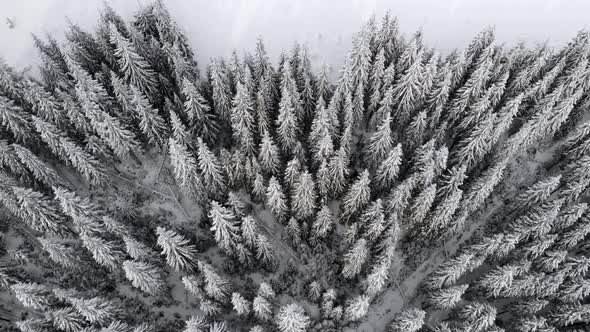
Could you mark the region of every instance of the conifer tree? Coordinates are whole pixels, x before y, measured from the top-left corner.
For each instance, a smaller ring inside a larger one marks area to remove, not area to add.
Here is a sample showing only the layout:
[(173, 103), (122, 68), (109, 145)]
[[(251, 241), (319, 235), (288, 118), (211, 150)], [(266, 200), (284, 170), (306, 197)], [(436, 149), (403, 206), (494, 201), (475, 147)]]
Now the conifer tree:
[(295, 218), (291, 217), (288, 222), (286, 226), (285, 238), (289, 240), (294, 247), (298, 247), (300, 245), (301, 241), (301, 229), (299, 221)]
[(50, 258), (55, 262), (67, 268), (74, 268), (77, 263), (77, 261), (74, 250), (66, 245), (60, 241), (52, 239), (39, 237), (37, 239), (41, 245), (44, 251), (48, 253)]
[(407, 309), (398, 314), (391, 323), (390, 328), (391, 332), (416, 332), (421, 329), (424, 323), (425, 313), (423, 310), (413, 308), (411, 309)]
[(116, 269), (120, 263), (120, 258), (121, 254), (117, 248), (114, 243), (97, 236), (90, 235), (85, 233), (80, 236), (83, 245), (92, 255), (95, 261), (99, 264), (105, 267), (111, 271)]
[(8, 99), (3, 96), (0, 96), (0, 124), (8, 129), (16, 141), (21, 142), (27, 142), (33, 138), (31, 134), (29, 118), (22, 108), (14, 104), (14, 101)]
[(274, 252), (271, 245), (266, 236), (262, 235), (263, 234), (258, 234), (255, 245), (256, 253), (256, 259), (258, 260), (267, 266), (273, 266), (275, 260), (274, 256)]
[(160, 271), (154, 266), (148, 263), (137, 261), (125, 260), (122, 265), (126, 276), (132, 283), (132, 285), (151, 295), (157, 294), (162, 289), (164, 284), (159, 275)]
[(366, 293), (369, 295), (376, 295), (383, 290), (389, 277), (389, 273), (391, 265), (391, 260), (386, 258), (382, 259), (373, 266), (365, 281), (366, 287)]
[(199, 260), (198, 265), (199, 270), (202, 272), (205, 284), (204, 289), (208, 296), (209, 296), (220, 302), (225, 303), (230, 293), (230, 286), (229, 282), (225, 278), (221, 276), (214, 270), (212, 266)]
[(208, 141), (214, 139), (214, 136), (218, 133), (219, 129), (215, 119), (207, 102), (193, 83), (185, 77), (182, 82), (182, 93), (185, 98), (184, 105), (184, 111), (189, 121), (194, 133), (199, 137), (202, 137)]
[(208, 215), (212, 222), (211, 230), (214, 234), (214, 237), (219, 246), (227, 252), (230, 253), (234, 252), (237, 243), (241, 241), (241, 238), (239, 233), (240, 229), (235, 220), (236, 218), (232, 212), (215, 201), (211, 201), (211, 208)]
[(240, 316), (247, 316), (250, 312), (250, 302), (243, 297), (240, 293), (234, 292), (232, 295), (231, 301), (234, 309), (238, 314)]
[(107, 92), (94, 78), (73, 60), (69, 58), (68, 66), (76, 82), (76, 94), (82, 106), (83, 111), (98, 135), (113, 151), (117, 157), (121, 158), (128, 155), (138, 144), (133, 133), (123, 126), (123, 124), (116, 118), (110, 115), (106, 109), (110, 102)]
[(26, 307), (39, 310), (45, 310), (51, 308), (51, 294), (47, 288), (42, 285), (35, 283), (18, 283), (11, 285), (11, 289), (14, 293), (16, 298)]
[(257, 318), (258, 319), (264, 321), (269, 321), (272, 316), (272, 311), (270, 302), (262, 296), (258, 295), (254, 298), (253, 303), (253, 310), (254, 314)]
[(393, 140), (391, 128), (391, 114), (387, 113), (384, 117), (379, 126), (376, 128), (376, 132), (371, 136), (370, 141), (368, 148), (368, 154), (373, 163), (378, 164), (380, 163), (393, 146)]
[(461, 253), (455, 257), (450, 259), (445, 262), (426, 279), (425, 286), (434, 290), (444, 287), (454, 286), (456, 281), (467, 272), (474, 268), (473, 263), (475, 258), (473, 253), (469, 252)]
[(81, 314), (89, 323), (96, 323), (104, 326), (115, 320), (121, 311), (119, 307), (115, 305), (112, 301), (99, 297), (95, 297), (90, 299), (78, 298), (70, 298), (69, 301), (79, 314)]
[(117, 59), (117, 63), (121, 70), (124, 74), (127, 81), (134, 86), (137, 86), (144, 94), (150, 94), (154, 92), (157, 86), (156, 73), (151, 69), (149, 64), (138, 52), (132, 42), (120, 33), (115, 25), (111, 23), (109, 26), (110, 37), (110, 41), (115, 47), (115, 51), (114, 53)]
[(187, 146), (174, 137), (170, 137), (169, 142), (169, 153), (170, 159), (176, 180), (179, 185), (190, 194), (198, 197), (202, 196), (201, 192), (203, 185), (200, 175), (198, 173), (197, 162), (194, 156), (187, 147)]
[(141, 261), (148, 260), (149, 258), (153, 257), (151, 249), (141, 242), (129, 236), (124, 236), (123, 239), (125, 246), (126, 251), (133, 259)]
[(33, 122), (42, 139), (49, 147), (53, 153), (73, 166), (86, 180), (95, 185), (101, 185), (106, 182), (106, 177), (103, 168), (96, 158), (85, 151), (67, 136), (52, 125), (44, 121), (39, 118), (33, 117)]
[(414, 225), (420, 225), (430, 210), (434, 202), (436, 195), (436, 184), (431, 184), (423, 189), (416, 197), (410, 209), (411, 214), (409, 220)]
[(254, 154), (256, 149), (254, 140), (255, 128), (255, 124), (251, 102), (245, 87), (240, 83), (238, 83), (236, 88), (237, 92), (233, 100), (233, 107), (231, 111), (231, 121), (233, 134), (234, 138), (238, 143), (244, 154), (249, 155)]
[(460, 309), (458, 314), (460, 322), (460, 328), (467, 330), (479, 331), (488, 329), (494, 326), (494, 322), (496, 318), (496, 308), (489, 304), (483, 303), (473, 302)]
[(198, 146), (198, 153), (197, 153), (199, 165), (205, 187), (210, 194), (216, 197), (221, 195), (226, 190), (225, 179), (220, 162), (215, 155), (211, 152), (206, 144), (200, 138), (197, 140)]
[(206, 330), (208, 326), (206, 318), (202, 316), (192, 316), (186, 321), (186, 325), (183, 331), (184, 332), (199, 332), (204, 331)]
[(561, 175), (556, 175), (548, 178), (539, 180), (517, 196), (516, 199), (518, 205), (524, 207), (530, 207), (536, 205), (534, 204), (542, 203), (548, 198), (559, 185), (561, 179)]
[(32, 228), (37, 231), (45, 233), (56, 234), (65, 231), (63, 216), (59, 213), (58, 209), (49, 198), (42, 194), (32, 190), (19, 187), (12, 187), (12, 190), (16, 199), (16, 203), (23, 220)]
[(385, 216), (383, 212), (383, 204), (381, 199), (377, 199), (366, 208), (364, 212), (360, 215), (359, 221), (364, 229), (364, 235), (370, 240), (375, 240), (382, 233), (385, 228)]
[(360, 295), (349, 302), (345, 310), (345, 314), (348, 320), (352, 321), (356, 321), (361, 319), (365, 317), (367, 313), (369, 308), (370, 300), (369, 296), (365, 295)]
[(275, 144), (269, 133), (267, 131), (263, 131), (260, 146), (260, 150), (259, 154), (258, 159), (264, 171), (269, 174), (275, 175), (279, 172), (280, 160), (279, 149)]
[(315, 212), (317, 195), (316, 192), (315, 183), (311, 175), (308, 171), (302, 171), (292, 190), (292, 195), (291, 200), (292, 204), (292, 208), (296, 217), (302, 219), (313, 216)]
[(319, 282), (315, 281), (314, 281), (309, 284), (308, 296), (309, 296), (311, 300), (315, 302), (319, 300), (321, 295), (321, 286)]
[(213, 99), (214, 103), (213, 108), (221, 120), (226, 121), (230, 120), (231, 101), (229, 81), (227, 74), (220, 61), (214, 60), (210, 68), (210, 80), (212, 88)]
[(271, 210), (273, 214), (280, 222), (285, 221), (287, 214), (287, 208), (285, 196), (282, 188), (280, 184), (274, 176), (270, 178), (266, 194), (266, 203)]
[(310, 323), (310, 319), (305, 313), (302, 307), (295, 303), (294, 303), (281, 307), (278, 314), (277, 313), (276, 323), (278, 327), (281, 332), (301, 332), (306, 331)]
[(276, 295), (276, 294), (272, 287), (269, 283), (265, 282), (261, 282), (259, 286), (258, 293), (258, 295), (260, 295), (268, 299), (273, 299)]
[(149, 142), (161, 146), (164, 142), (167, 135), (167, 129), (164, 120), (152, 106), (143, 93), (142, 93), (135, 87), (131, 86), (132, 98), (131, 103), (134, 107), (135, 112), (140, 120), (139, 126), (143, 134), (147, 137)]
[(45, 313), (45, 317), (50, 320), (55, 328), (69, 332), (79, 331), (82, 330), (84, 323), (82, 316), (77, 313), (73, 308), (69, 307), (52, 310)]
[(369, 249), (367, 245), (367, 240), (360, 238), (355, 244), (344, 256), (344, 266), (342, 272), (344, 277), (349, 279), (354, 277), (360, 273), (363, 266), (368, 259), (369, 253)]
[(295, 183), (296, 183), (301, 172), (302, 165), (300, 160), (299, 160), (297, 156), (294, 156), (287, 164), (284, 173), (284, 182), (287, 188), (285, 189), (290, 189), (294, 187)]
[(319, 212), (317, 214), (315, 220), (312, 225), (312, 235), (314, 240), (325, 238), (334, 226), (334, 218), (332, 213), (327, 205), (323, 205)]
[(293, 105), (293, 98), (290, 91), (287, 89), (283, 88), (282, 93), (282, 97), (279, 106), (279, 111), (277, 121), (276, 123), (278, 140), (280, 144), (282, 151), (289, 153), (296, 146), (298, 138), (298, 126), (295, 111), (295, 105)]
[(196, 250), (195, 246), (190, 244), (190, 241), (186, 239), (172, 230), (167, 230), (161, 227), (157, 227), (156, 234), (158, 235), (157, 244), (162, 250), (162, 254), (166, 256), (166, 260), (169, 266), (178, 271), (183, 270), (192, 270), (196, 265)]
[(400, 166), (402, 162), (402, 148), (401, 144), (397, 144), (393, 149), (388, 152), (388, 157), (381, 163), (376, 171), (374, 179), (375, 184), (378, 190), (387, 191), (385, 190), (390, 189), (396, 178), (399, 172)]
[(360, 211), (364, 207), (366, 206), (369, 201), (370, 197), (370, 186), (369, 171), (365, 170), (360, 174), (355, 182), (351, 186), (346, 194), (342, 200), (342, 207), (343, 209), (342, 216), (345, 220), (349, 218), (354, 214)]
[(53, 168), (41, 160), (34, 154), (28, 149), (20, 145), (14, 143), (11, 145), (16, 155), (22, 163), (34, 176), (37, 180), (43, 183), (49, 187), (60, 185), (64, 182), (62, 180)]

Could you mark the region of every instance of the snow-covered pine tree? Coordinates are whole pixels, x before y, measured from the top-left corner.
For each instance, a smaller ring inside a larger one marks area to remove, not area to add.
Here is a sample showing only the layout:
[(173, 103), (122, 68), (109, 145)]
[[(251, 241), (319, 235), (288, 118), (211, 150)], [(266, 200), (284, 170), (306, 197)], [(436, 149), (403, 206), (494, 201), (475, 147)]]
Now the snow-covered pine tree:
[(268, 131), (262, 131), (262, 138), (261, 140), (258, 158), (263, 170), (268, 174), (277, 175), (279, 170), (280, 162), (280, 156), (279, 151)]
[(254, 299), (252, 305), (254, 314), (258, 320), (267, 321), (271, 319), (272, 315), (272, 308), (271, 304), (267, 299), (260, 295), (257, 295)]
[(123, 236), (123, 240), (125, 244), (125, 250), (133, 259), (141, 261), (149, 260), (153, 256), (153, 252), (148, 246), (141, 242), (129, 236)]
[(516, 202), (517, 206), (524, 207), (531, 207), (537, 204), (542, 203), (556, 190), (560, 183), (561, 177), (560, 173), (558, 175), (545, 178), (538, 181), (529, 187), (521, 193), (516, 197)]
[(111, 301), (100, 297), (94, 297), (89, 299), (79, 298), (69, 298), (68, 300), (76, 310), (80, 314), (89, 322), (98, 324), (104, 326), (109, 324), (119, 316), (121, 312), (121, 308)]
[(310, 323), (310, 319), (305, 313), (305, 312), (301, 306), (295, 303), (294, 303), (281, 307), (276, 317), (276, 323), (278, 327), (281, 332), (302, 332), (306, 331)]
[(221, 165), (217, 157), (209, 149), (202, 139), (198, 138), (197, 140), (198, 146), (198, 154), (197, 152), (199, 166), (205, 187), (210, 195), (217, 197), (222, 195), (226, 191), (225, 179)]
[(114, 242), (106, 240), (96, 235), (91, 235), (86, 233), (79, 235), (83, 245), (92, 255), (95, 261), (99, 264), (105, 267), (110, 271), (115, 270), (119, 266), (121, 259), (121, 253)]
[(16, 205), (19, 210), (21, 218), (33, 229), (42, 233), (57, 234), (66, 232), (66, 227), (64, 223), (64, 218), (59, 211), (56, 205), (52, 202), (50, 198), (39, 192), (30, 189), (14, 186), (12, 190), (16, 199)]
[(356, 181), (352, 184), (348, 191), (342, 200), (342, 212), (341, 217), (346, 220), (347, 220), (367, 205), (369, 201), (371, 192), (370, 191), (370, 184), (369, 171), (365, 169), (358, 177)]
[(94, 185), (101, 185), (105, 183), (107, 179), (103, 167), (95, 157), (87, 152), (56, 127), (38, 118), (33, 116), (33, 122), (43, 141), (48, 145), (50, 150), (57, 156), (71, 165), (89, 182)]
[(340, 195), (346, 188), (348, 179), (347, 178), (350, 172), (350, 170), (348, 166), (349, 162), (349, 157), (347, 151), (341, 147), (336, 152), (330, 160), (328, 164), (328, 171), (330, 183), (330, 191), (332, 197), (336, 197)]
[(157, 86), (157, 81), (156, 74), (151, 68), (148, 62), (141, 56), (133, 43), (127, 38), (120, 33), (115, 25), (111, 23), (109, 26), (110, 38), (110, 42), (114, 45), (115, 49), (114, 53), (117, 59), (117, 63), (124, 75), (126, 80), (132, 85), (138, 87), (144, 94), (151, 95), (156, 92)]
[(176, 137), (170, 137), (169, 142), (169, 150), (170, 162), (172, 166), (177, 183), (189, 194), (198, 198), (203, 198), (203, 194), (202, 192), (204, 185), (198, 172), (197, 165), (197, 161), (194, 156), (185, 144), (181, 143)]
[(464, 252), (457, 255), (457, 256), (446, 261), (438, 267), (439, 268), (429, 275), (424, 284), (428, 288), (434, 290), (440, 289), (444, 287), (454, 286), (457, 280), (467, 272), (474, 268), (473, 262), (476, 258), (474, 254), (470, 252)]
[(393, 147), (394, 142), (393, 139), (391, 127), (391, 113), (384, 114), (384, 116), (376, 130), (370, 137), (370, 142), (367, 149), (367, 153), (371, 161), (376, 165), (380, 165), (387, 154)]
[(275, 217), (279, 222), (284, 222), (287, 216), (288, 209), (285, 196), (282, 188), (280, 184), (276, 178), (272, 176), (269, 181), (269, 182), (266, 194), (266, 203)]
[(25, 167), (32, 173), (36, 180), (37, 180), (49, 187), (55, 186), (63, 184), (63, 181), (53, 168), (49, 165), (40, 159), (32, 152), (28, 149), (20, 145), (13, 143), (11, 146), (14, 151), (16, 155)]
[(390, 331), (395, 332), (416, 332), (422, 328), (426, 314), (424, 311), (416, 308), (412, 308), (410, 309), (406, 309), (397, 315), (393, 320), (390, 325)]
[(231, 290), (231, 286), (229, 282), (226, 278), (221, 276), (215, 271), (211, 265), (202, 261), (198, 261), (198, 269), (202, 272), (205, 284), (204, 289), (207, 295), (224, 304), (228, 299)]
[(386, 159), (381, 162), (375, 173), (374, 178), (374, 182), (376, 187), (378, 191), (386, 191), (391, 188), (398, 175), (402, 161), (402, 147), (399, 143), (389, 151)]
[(167, 128), (164, 120), (154, 108), (150, 104), (150, 103), (143, 93), (133, 86), (131, 86), (132, 98), (131, 103), (134, 107), (134, 111), (140, 120), (139, 127), (144, 135), (147, 137), (149, 142), (159, 146), (163, 145), (167, 136)]
[(75, 309), (71, 307), (64, 307), (66, 308), (55, 309), (45, 312), (45, 318), (51, 321), (54, 327), (61, 330), (69, 332), (75, 331), (79, 331), (83, 329), (84, 321), (83, 317), (75, 311)]
[(89, 119), (92, 126), (98, 135), (112, 150), (118, 158), (122, 158), (130, 154), (138, 145), (134, 134), (124, 126), (119, 120), (108, 113), (108, 107), (110, 100), (106, 90), (86, 71), (72, 59), (68, 57), (68, 66), (76, 82), (76, 95), (80, 102), (85, 115)]
[(299, 221), (295, 218), (291, 217), (288, 222), (285, 229), (284, 238), (286, 239), (296, 248), (300, 245), (302, 238), (301, 239), (302, 233), (301, 226)]
[(372, 266), (372, 268), (365, 281), (366, 289), (366, 293), (371, 296), (376, 295), (381, 292), (384, 288), (389, 277), (391, 266), (391, 260), (387, 257), (382, 257), (377, 263)]
[(300, 174), (292, 189), (291, 204), (295, 216), (300, 219), (304, 219), (313, 216), (315, 212), (317, 195), (314, 181), (311, 174), (307, 171), (300, 172)]
[(318, 212), (314, 221), (312, 225), (312, 239), (315, 241), (325, 238), (332, 229), (335, 223), (333, 215), (330, 209), (327, 205), (322, 205), (321, 209)]
[(236, 292), (235, 291), (232, 295), (231, 301), (232, 303), (233, 309), (237, 312), (239, 316), (248, 316), (251, 310), (250, 307), (250, 302), (243, 297), (240, 293)]
[(236, 89), (236, 94), (233, 100), (233, 108), (231, 109), (230, 116), (233, 135), (243, 153), (247, 155), (253, 155), (256, 149), (255, 140), (255, 124), (252, 104), (245, 86), (238, 82)]
[(365, 263), (368, 261), (370, 252), (366, 239), (360, 238), (354, 245), (344, 256), (344, 264), (342, 272), (343, 276), (348, 279), (353, 278), (358, 275), (361, 271)]
[(48, 253), (50, 258), (55, 262), (67, 268), (74, 268), (78, 262), (76, 256), (75, 252), (72, 248), (67, 246), (61, 241), (49, 238), (45, 238), (39, 237), (37, 239), (41, 245), (44, 251)]
[(234, 253), (237, 243), (241, 242), (240, 229), (236, 222), (236, 217), (232, 211), (213, 200), (210, 202), (211, 207), (208, 216), (211, 221), (211, 230), (214, 234), (214, 237), (219, 246), (228, 253)]
[(224, 121), (230, 121), (231, 97), (231, 92), (226, 70), (219, 59), (215, 59), (210, 67), (210, 83), (212, 87), (212, 95), (214, 104), (213, 108), (219, 118)]
[(132, 283), (132, 285), (151, 295), (155, 295), (162, 290), (164, 283), (160, 276), (160, 270), (152, 264), (138, 261), (125, 260), (122, 265), (126, 276)]
[(26, 307), (39, 310), (46, 310), (50, 308), (52, 303), (51, 293), (48, 288), (42, 285), (35, 283), (24, 283), (20, 282), (14, 284), (9, 287), (14, 293), (16, 298)]
[(275, 263), (274, 252), (272, 247), (266, 236), (262, 234), (258, 234), (255, 245), (256, 255), (256, 259), (264, 264), (269, 267), (272, 267)]
[(10, 100), (4, 96), (0, 96), (0, 124), (8, 130), (17, 142), (26, 142), (32, 139), (30, 124), (30, 115), (24, 112), (21, 107), (15, 105), (14, 101)]
[(198, 315), (200, 316), (192, 316), (186, 321), (185, 328), (182, 332), (200, 332), (205, 331), (208, 327), (207, 320), (205, 317)]
[(157, 244), (162, 250), (162, 254), (166, 256), (166, 260), (169, 266), (178, 271), (183, 270), (192, 270), (196, 265), (196, 249), (194, 245), (190, 244), (190, 241), (186, 239), (181, 235), (172, 230), (167, 230), (162, 227), (156, 227), (156, 234), (158, 235)]
[(283, 87), (281, 91), (282, 96), (280, 101), (277, 122), (276, 120), (278, 142), (283, 152), (290, 154), (297, 144), (299, 132), (298, 127), (298, 123), (296, 113), (296, 107), (293, 103), (293, 99), (292, 92), (287, 88)]
[(219, 130), (215, 117), (211, 112), (211, 110), (207, 101), (201, 94), (197, 88), (188, 78), (184, 78), (182, 82), (182, 93), (185, 99), (184, 104), (184, 111), (187, 118), (193, 131), (196, 136), (201, 137), (208, 141), (212, 141)]
[(497, 311), (495, 307), (486, 303), (472, 302), (461, 308), (458, 313), (459, 329), (470, 331), (479, 331), (486, 330), (493, 327), (495, 324), (496, 315)]
[(370, 297), (367, 295), (360, 295), (350, 301), (347, 305), (345, 309), (345, 314), (347, 319), (351, 321), (357, 321), (363, 318), (367, 315), (369, 307), (370, 301)]

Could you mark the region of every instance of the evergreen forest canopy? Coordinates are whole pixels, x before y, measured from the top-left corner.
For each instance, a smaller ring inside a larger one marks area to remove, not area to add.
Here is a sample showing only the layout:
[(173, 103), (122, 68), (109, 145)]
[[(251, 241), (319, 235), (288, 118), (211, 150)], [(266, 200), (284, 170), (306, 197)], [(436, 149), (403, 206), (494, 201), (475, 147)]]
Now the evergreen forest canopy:
[(353, 46), (334, 82), (326, 65), (314, 71), (307, 48), (297, 43), (273, 65), (260, 38), (251, 52), (214, 59), (200, 70), (188, 39), (160, 1), (144, 7), (127, 22), (105, 4), (93, 33), (70, 23), (64, 44), (50, 37), (34, 38), (41, 62), (38, 78), (0, 61), (0, 327), (8, 331), (39, 332), (251, 331), (404, 331), (517, 331), (521, 332), (586, 331), (590, 328), (590, 279), (588, 189), (590, 182), (590, 123), (587, 112), (590, 101), (590, 33), (581, 32), (561, 48), (497, 45), (492, 29), (482, 30), (465, 49), (443, 56), (424, 43), (421, 31), (406, 37), (399, 33), (397, 20), (387, 14), (380, 22), (369, 20), (353, 38)]

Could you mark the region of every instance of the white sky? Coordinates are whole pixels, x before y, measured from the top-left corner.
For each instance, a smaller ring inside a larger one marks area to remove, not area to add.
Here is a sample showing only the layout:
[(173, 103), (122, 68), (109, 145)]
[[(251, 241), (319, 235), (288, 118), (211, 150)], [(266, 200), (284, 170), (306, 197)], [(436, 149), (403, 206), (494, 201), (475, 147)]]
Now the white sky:
[[(379, 19), (388, 9), (399, 18), (401, 30), (408, 35), (422, 26), (425, 40), (442, 51), (464, 47), (476, 33), (487, 26), (495, 26), (497, 41), (512, 44), (523, 40), (529, 43), (541, 42), (547, 40), (554, 45), (558, 45), (573, 37), (578, 30), (587, 27), (587, 15), (590, 11), (590, 0), (414, 0), (410, 1), (394, 0), (251, 0), (167, 0), (168, 7), (182, 28), (187, 32), (201, 64), (208, 62), (211, 57), (229, 55), (233, 49), (241, 50), (253, 48), (257, 36), (261, 34), (272, 57), (276, 57), (281, 50), (290, 48), (295, 40), (308, 44), (317, 61), (325, 61), (336, 66), (341, 62), (350, 45), (351, 36), (359, 27), (361, 23), (375, 13)], [(33, 47), (30, 32), (42, 35), (47, 31), (61, 40), (66, 16), (86, 29), (93, 29), (102, 0), (4, 0), (0, 6), (0, 55), (10, 64), (22, 67), (30, 64), (37, 59)], [(127, 19), (145, 0), (108, 0), (112, 7)], [(9, 29), (5, 18), (13, 19), (16, 25), (14, 29)]]

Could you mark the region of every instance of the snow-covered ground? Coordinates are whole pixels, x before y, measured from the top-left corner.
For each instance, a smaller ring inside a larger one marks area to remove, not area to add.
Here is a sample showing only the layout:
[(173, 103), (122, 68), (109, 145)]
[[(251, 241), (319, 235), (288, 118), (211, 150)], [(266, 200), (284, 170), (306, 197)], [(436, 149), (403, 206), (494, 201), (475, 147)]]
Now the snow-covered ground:
[[(410, 33), (422, 27), (428, 44), (442, 51), (463, 47), (478, 31), (487, 26), (495, 26), (498, 41), (513, 44), (525, 39), (528, 43), (547, 41), (553, 44), (560, 44), (572, 37), (578, 29), (587, 27), (587, 14), (590, 10), (590, 2), (583, 0), (479, 0), (475, 1), (455, 0), (444, 1), (428, 0), (405, 1), (401, 0), (299, 0), (295, 1), (273, 0), (165, 0), (170, 10), (182, 27), (187, 31), (201, 63), (207, 63), (211, 57), (229, 55), (233, 49), (252, 49), (258, 35), (263, 36), (271, 56), (276, 57), (282, 50), (291, 48), (295, 40), (308, 44), (317, 62), (326, 62), (332, 65), (341, 63), (350, 44), (351, 36), (358, 28), (360, 24), (374, 13), (379, 17), (389, 10), (400, 19), (402, 32)], [(103, 0), (21, 0), (2, 2), (0, 14), (0, 43), (1, 55), (10, 64), (22, 67), (30, 64), (35, 55), (30, 32), (42, 35), (47, 32), (59, 38), (63, 35), (67, 18), (87, 29), (92, 29)], [(126, 18), (149, 0), (107, 0), (109, 4)]]

